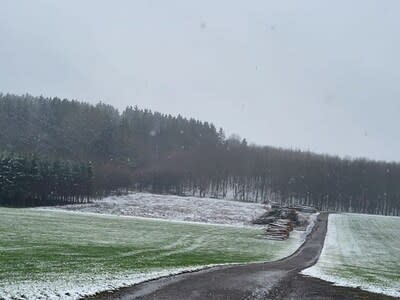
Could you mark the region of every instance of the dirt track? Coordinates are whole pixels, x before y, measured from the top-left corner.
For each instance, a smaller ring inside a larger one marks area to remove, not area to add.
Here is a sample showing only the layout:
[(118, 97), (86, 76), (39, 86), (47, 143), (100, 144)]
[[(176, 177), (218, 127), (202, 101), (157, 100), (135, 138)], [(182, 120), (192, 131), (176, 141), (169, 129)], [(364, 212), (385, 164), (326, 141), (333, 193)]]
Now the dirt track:
[(117, 300), (140, 299), (240, 299), (395, 299), (390, 297), (365, 292), (358, 289), (336, 287), (327, 282), (317, 279), (306, 277), (299, 274), (300, 271), (316, 263), (320, 255), (326, 234), (328, 214), (321, 212), (313, 230), (308, 236), (306, 241), (295, 253), (288, 257), (274, 262), (218, 267), (196, 272), (177, 275), (146, 282), (111, 293), (104, 292), (90, 299), (110, 299)]

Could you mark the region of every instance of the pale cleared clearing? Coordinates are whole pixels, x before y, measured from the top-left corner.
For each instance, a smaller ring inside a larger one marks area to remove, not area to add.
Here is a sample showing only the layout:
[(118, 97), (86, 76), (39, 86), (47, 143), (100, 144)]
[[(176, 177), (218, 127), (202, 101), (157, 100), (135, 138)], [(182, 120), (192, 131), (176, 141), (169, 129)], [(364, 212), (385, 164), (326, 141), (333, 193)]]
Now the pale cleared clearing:
[(130, 216), (135, 216), (166, 219), (178, 221), (186, 221), (206, 223), (236, 225), (251, 225), (251, 221), (263, 214), (266, 210), (266, 205), (260, 204), (209, 198), (189, 197), (185, 197), (169, 195), (161, 195), (145, 193), (132, 193), (124, 196), (112, 196), (87, 204), (61, 206), (60, 209), (77, 211)]
[(74, 299), (100, 291), (113, 289), (172, 273), (199, 268), (209, 265), (258, 261), (270, 261), (282, 258), (294, 252), (302, 242), (303, 235), (297, 232), (293, 233), (290, 239), (284, 242), (270, 241), (262, 238), (262, 229), (255, 227), (220, 226), (155, 220), (149, 219), (48, 210), (0, 208), (0, 299)]
[(350, 214), (333, 214), (329, 216), (328, 230), (321, 256), (316, 265), (303, 271), (304, 274), (320, 278), (334, 283), (338, 285), (356, 287), (373, 292), (382, 293), (400, 298), (400, 217), (387, 217), (370, 215)]

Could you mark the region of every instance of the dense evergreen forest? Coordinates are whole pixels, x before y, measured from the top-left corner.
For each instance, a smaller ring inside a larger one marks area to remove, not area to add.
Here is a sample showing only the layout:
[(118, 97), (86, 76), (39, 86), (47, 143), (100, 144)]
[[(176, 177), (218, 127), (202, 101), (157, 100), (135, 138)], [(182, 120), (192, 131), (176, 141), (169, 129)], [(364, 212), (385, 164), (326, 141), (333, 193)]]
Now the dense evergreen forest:
[(92, 172), (90, 163), (56, 160), (52, 161), (39, 159), (35, 156), (24, 156), (7, 153), (0, 153), (0, 205), (25, 206), (51, 205), (55, 203), (59, 204), (76, 203), (83, 203), (89, 201), (91, 194), (92, 176)]
[[(400, 214), (400, 164), (374, 161), (363, 159), (344, 159), (337, 157), (247, 144), (246, 140), (234, 136), (226, 138), (222, 129), (217, 130), (213, 124), (131, 107), (120, 112), (111, 106), (102, 103), (95, 105), (62, 99), (11, 95), (0, 95), (0, 151), (5, 151), (1, 159), (3, 172), (16, 172), (17, 176), (0, 174), (0, 203), (12, 201), (19, 205), (38, 205), (44, 203), (61, 203), (87, 201), (88, 195), (101, 196), (120, 189), (135, 189), (161, 193), (185, 194), (261, 202), (270, 200), (290, 204), (295, 203), (312, 205), (322, 209), (396, 215)], [(8, 167), (20, 165), (27, 172), (24, 176), (18, 167)], [(28, 178), (40, 178), (35, 181)], [(65, 179), (69, 183), (60, 183)]]

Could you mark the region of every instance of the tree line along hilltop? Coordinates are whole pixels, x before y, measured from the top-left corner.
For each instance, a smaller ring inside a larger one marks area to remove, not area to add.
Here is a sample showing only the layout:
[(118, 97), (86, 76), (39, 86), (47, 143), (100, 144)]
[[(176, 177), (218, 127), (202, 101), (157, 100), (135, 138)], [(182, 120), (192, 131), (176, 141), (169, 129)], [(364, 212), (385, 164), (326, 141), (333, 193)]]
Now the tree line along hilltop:
[(126, 189), (135, 189), (161, 193), (185, 194), (259, 202), (271, 200), (288, 204), (304, 204), (327, 210), (396, 215), (400, 214), (400, 164), (362, 159), (350, 159), (295, 150), (282, 149), (268, 146), (248, 145), (246, 141), (233, 136), (226, 139), (223, 129), (218, 129), (211, 123), (158, 113), (136, 107), (128, 107), (121, 113), (113, 107), (102, 103), (95, 105), (63, 99), (0, 94), (0, 204), (17, 206), (44, 205), (87, 202), (90, 197), (100, 197), (114, 191)]

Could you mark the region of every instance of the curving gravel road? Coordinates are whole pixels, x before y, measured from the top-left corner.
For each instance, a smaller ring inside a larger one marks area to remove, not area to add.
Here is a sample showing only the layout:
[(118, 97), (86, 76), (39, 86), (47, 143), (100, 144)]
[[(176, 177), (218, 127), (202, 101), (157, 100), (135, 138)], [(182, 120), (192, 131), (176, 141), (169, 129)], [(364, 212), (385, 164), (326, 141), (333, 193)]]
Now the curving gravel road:
[(303, 245), (292, 255), (281, 260), (273, 262), (217, 267), (197, 272), (182, 274), (150, 281), (119, 290), (113, 293), (105, 292), (90, 298), (98, 300), (111, 299), (115, 300), (148, 299), (233, 299), (357, 299), (393, 299), (393, 298), (366, 292), (356, 289), (336, 287), (324, 281), (299, 275), (300, 271), (311, 266), (317, 262), (323, 246), (327, 228), (328, 213), (321, 213), (318, 217), (316, 224)]

